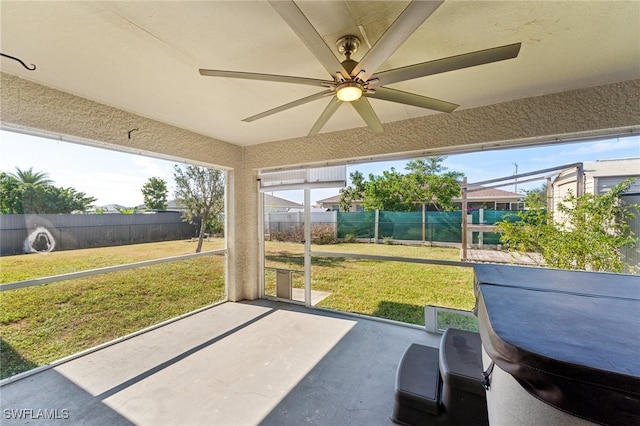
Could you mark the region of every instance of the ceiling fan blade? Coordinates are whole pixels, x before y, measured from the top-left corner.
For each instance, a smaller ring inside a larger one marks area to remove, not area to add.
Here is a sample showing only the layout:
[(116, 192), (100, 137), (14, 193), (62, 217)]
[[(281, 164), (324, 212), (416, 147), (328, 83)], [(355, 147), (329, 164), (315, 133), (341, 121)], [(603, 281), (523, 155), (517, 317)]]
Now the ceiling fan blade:
[(375, 93), (367, 93), (366, 96), (372, 98), (410, 105), (448, 113), (453, 112), (459, 105), (444, 101), (419, 95), (384, 87), (379, 87), (375, 89)]
[(374, 134), (380, 134), (384, 132), (383, 126), (368, 100), (364, 97), (363, 97), (350, 103), (363, 119)]
[(308, 136), (313, 136), (317, 135), (322, 128), (342, 104), (342, 101), (340, 101), (334, 96), (324, 110), (310, 131)]
[(268, 74), (219, 70), (199, 69), (200, 74), (204, 76), (222, 77), (255, 80), (300, 84), (315, 86), (326, 86), (335, 83), (332, 81), (301, 77), (288, 76)]
[(376, 72), (379, 68), (396, 50), (443, 2), (443, 0), (435, 1), (412, 1), (384, 33), (365, 55), (351, 73), (354, 77), (360, 73), (359, 78), (366, 81)]
[(241, 121), (247, 122), (251, 122), (286, 110), (307, 103), (324, 97), (329, 95), (333, 95), (335, 93), (331, 90), (327, 90), (322, 92), (314, 94), (280, 106), (261, 113), (244, 119)]
[(332, 77), (338, 72), (346, 79), (350, 78), (349, 74), (335, 55), (306, 17), (293, 1), (270, 1), (269, 3), (305, 44), (321, 63)]
[(376, 82), (372, 82), (371, 87), (378, 85), (386, 85), (397, 82), (404, 81), (426, 76), (475, 66), (514, 58), (518, 56), (521, 45), (521, 42), (502, 46), (463, 54), (403, 67), (381, 72), (373, 75), (372, 78), (379, 80)]

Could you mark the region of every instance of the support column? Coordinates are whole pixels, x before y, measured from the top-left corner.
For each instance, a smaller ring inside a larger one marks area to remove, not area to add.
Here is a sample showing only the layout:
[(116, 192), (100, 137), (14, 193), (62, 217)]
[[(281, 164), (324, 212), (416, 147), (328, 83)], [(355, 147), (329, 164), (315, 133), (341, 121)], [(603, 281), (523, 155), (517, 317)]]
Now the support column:
[(228, 257), (227, 265), (228, 297), (230, 301), (237, 301), (245, 299), (252, 300), (259, 297), (260, 252), (259, 238), (264, 238), (264, 235), (258, 235), (260, 215), (258, 192), (256, 186), (256, 173), (252, 170), (245, 170), (240, 168), (229, 172), (228, 184), (227, 231)]

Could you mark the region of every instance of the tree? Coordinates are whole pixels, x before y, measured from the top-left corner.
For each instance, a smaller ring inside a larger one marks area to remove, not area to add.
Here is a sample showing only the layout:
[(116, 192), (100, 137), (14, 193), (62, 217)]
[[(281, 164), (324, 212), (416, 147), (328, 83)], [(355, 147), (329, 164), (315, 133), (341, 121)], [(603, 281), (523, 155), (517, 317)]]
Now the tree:
[(340, 208), (343, 212), (349, 212), (352, 206), (352, 202), (358, 200), (362, 200), (364, 195), (365, 186), (365, 182), (363, 174), (358, 171), (350, 173), (350, 178), (352, 185), (341, 189), (340, 191), (341, 197), (339, 202)]
[(24, 210), (22, 202), (21, 183), (18, 178), (11, 174), (0, 172), (0, 214), (20, 214), (24, 213)]
[(384, 171), (381, 176), (369, 175), (369, 181), (363, 183), (364, 188), (363, 206), (369, 210), (376, 209), (394, 211), (414, 211), (420, 205), (431, 205), (437, 210), (450, 210), (454, 209), (453, 198), (460, 195), (460, 179), (464, 174), (460, 172), (449, 172), (441, 165), (445, 157), (428, 157), (409, 161), (406, 166), (407, 174), (401, 174), (393, 168), (389, 171)]
[(555, 221), (551, 214), (542, 208), (528, 210), (517, 214), (517, 221), (511, 221), (507, 218), (497, 224), (497, 231), (501, 233), (501, 240), (511, 251), (534, 251), (540, 253), (548, 266), (556, 268), (617, 272), (623, 272), (624, 266), (621, 255), (621, 247), (632, 245), (638, 241), (629, 228), (628, 220), (633, 217), (633, 209), (638, 209), (636, 205), (624, 206), (619, 198), (631, 185), (635, 179), (630, 178), (613, 187), (610, 191), (602, 195), (587, 194), (577, 197), (571, 194), (556, 206), (561, 218)]
[(20, 168), (16, 167), (16, 174), (8, 174), (15, 178), (19, 181), (23, 183), (37, 185), (50, 185), (54, 182), (49, 179), (47, 173), (39, 172), (34, 172), (32, 167), (25, 171), (21, 170)]
[(120, 214), (125, 215), (132, 215), (137, 213), (137, 209), (135, 208), (116, 207), (116, 209)]
[(412, 198), (417, 202), (424, 205), (431, 205), (438, 211), (444, 210), (449, 211), (454, 209), (453, 198), (460, 196), (461, 190), (460, 179), (465, 175), (460, 172), (448, 172), (446, 167), (441, 166), (446, 157), (425, 157), (427, 158), (412, 160), (407, 163), (406, 169), (410, 171), (408, 178), (408, 187), (413, 193)]
[(390, 171), (385, 171), (379, 176), (369, 175), (369, 181), (365, 183), (365, 188), (363, 200), (363, 207), (367, 210), (382, 210), (403, 212), (416, 210), (415, 198), (412, 197), (408, 185), (408, 179), (392, 167)]
[[(34, 184), (32, 179), (27, 179), (28, 182), (22, 182), (18, 176), (0, 172), (0, 213), (7, 214), (60, 214), (71, 213), (75, 211), (85, 211), (94, 203), (96, 199), (74, 189), (57, 187), (45, 182), (52, 182), (47, 179), (36, 179)], [(47, 174), (38, 174), (43, 177)]]
[(158, 210), (166, 210), (168, 206), (167, 201), (167, 196), (168, 190), (166, 181), (160, 178), (152, 177), (143, 185), (142, 190), (141, 189), (143, 195), (144, 203), (147, 209)]
[(207, 224), (212, 217), (217, 217), (224, 211), (224, 175), (222, 171), (198, 166), (187, 166), (184, 170), (178, 165), (174, 165), (174, 177), (176, 185), (175, 194), (176, 200), (187, 209), (182, 214), (183, 220), (193, 223), (199, 219), (200, 225), (196, 254), (201, 251), (204, 236)]
[(447, 170), (447, 168), (442, 166), (441, 162), (442, 163), (446, 157), (438, 156), (433, 157), (429, 157), (421, 158), (409, 161), (406, 166), (405, 169), (415, 173), (426, 175), (434, 175), (438, 174)]
[(538, 210), (547, 208), (547, 190), (548, 184), (544, 182), (540, 187), (529, 190), (525, 190), (525, 195), (524, 202), (525, 206), (529, 209), (534, 209)]

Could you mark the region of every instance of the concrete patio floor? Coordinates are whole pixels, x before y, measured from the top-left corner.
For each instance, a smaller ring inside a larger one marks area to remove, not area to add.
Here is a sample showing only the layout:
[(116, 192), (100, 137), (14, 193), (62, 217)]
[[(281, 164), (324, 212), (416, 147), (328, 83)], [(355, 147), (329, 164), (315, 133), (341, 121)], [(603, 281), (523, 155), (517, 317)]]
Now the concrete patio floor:
[(296, 305), (262, 301), (239, 303), (224, 303), (159, 328), (3, 386), (0, 390), (3, 424), (79, 424), (102, 425), (132, 424), (149, 425), (390, 425), (396, 368), (402, 354), (409, 344), (416, 343), (437, 347), (441, 338), (419, 329), (308, 309)]

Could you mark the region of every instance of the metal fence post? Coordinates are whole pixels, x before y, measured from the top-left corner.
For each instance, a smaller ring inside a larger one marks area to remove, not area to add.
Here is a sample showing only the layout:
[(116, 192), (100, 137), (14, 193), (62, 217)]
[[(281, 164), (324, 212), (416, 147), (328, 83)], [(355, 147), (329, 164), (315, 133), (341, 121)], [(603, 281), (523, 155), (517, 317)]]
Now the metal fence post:
[(422, 242), (425, 242), (426, 240), (426, 204), (424, 203), (422, 203)]
[(374, 243), (378, 244), (379, 232), (379, 210), (377, 209), (375, 210), (374, 221)]

